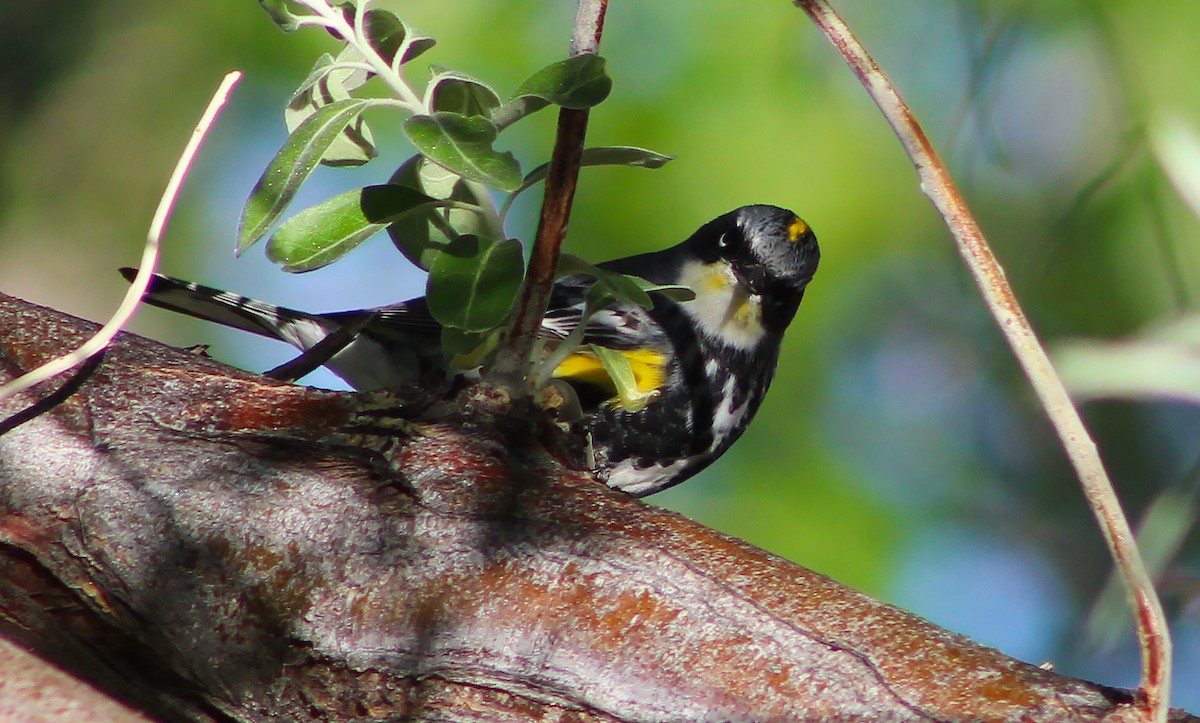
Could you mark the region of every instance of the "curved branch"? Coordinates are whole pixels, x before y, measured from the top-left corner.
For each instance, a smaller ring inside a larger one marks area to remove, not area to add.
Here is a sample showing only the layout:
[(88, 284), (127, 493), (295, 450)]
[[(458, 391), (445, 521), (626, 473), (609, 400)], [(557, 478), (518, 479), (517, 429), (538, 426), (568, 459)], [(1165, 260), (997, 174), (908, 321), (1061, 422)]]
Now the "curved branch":
[(896, 134), (916, 169), (922, 189), (943, 219), (992, 316), (1025, 373), (1078, 476), (1086, 498), (1124, 584), (1136, 624), (1142, 660), (1141, 702), (1149, 720), (1165, 721), (1169, 709), (1171, 678), (1171, 637), (1162, 605), (1141, 557), (1134, 536), (1092, 438), (1017, 299), (976, 220), (925, 133), (898, 91), (826, 0), (795, 0), (795, 4), (805, 11), (849, 65)]

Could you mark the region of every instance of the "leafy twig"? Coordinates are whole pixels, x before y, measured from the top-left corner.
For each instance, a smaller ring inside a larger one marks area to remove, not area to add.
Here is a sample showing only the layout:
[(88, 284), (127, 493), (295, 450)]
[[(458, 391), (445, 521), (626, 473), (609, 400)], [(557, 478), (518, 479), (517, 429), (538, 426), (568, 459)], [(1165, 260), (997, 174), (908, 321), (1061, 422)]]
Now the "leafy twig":
[(231, 91), (242, 76), (241, 71), (232, 71), (226, 75), (211, 99), (178, 161), (154, 215), (143, 250), (138, 272), (120, 305), (108, 322), (93, 336), (76, 350), (53, 360), (21, 376), (0, 388), (0, 399), (13, 396), (36, 384), (62, 373), (84, 362), (107, 347), (136, 311), (153, 275), (158, 259), (160, 241), (182, 184), (205, 136), (226, 102)]
[[(491, 371), (500, 378), (523, 376), (530, 363), (531, 351), (548, 304), (577, 184), (588, 118), (588, 109), (560, 108), (556, 139), (545, 184), (545, 189), (539, 222), (523, 287), (515, 307), (510, 327), (506, 331)], [(603, 30), (607, 0), (579, 0), (571, 46), (571, 55), (596, 54)]]
[[(316, 13), (316, 18), (299, 21), (301, 25), (315, 25), (335, 31), (345, 40), (351, 43), (364, 57), (365, 69), (375, 73), (392, 89), (410, 112), (419, 113), (424, 108), (422, 101), (387, 60), (380, 56), (371, 45), (364, 32), (363, 20), (367, 15), (367, 3), (363, 2), (356, 13), (353, 27), (346, 19), (340, 8), (333, 7), (323, 0), (298, 0), (301, 4)], [(353, 63), (345, 63), (344, 68), (363, 68), (363, 64)], [(399, 58), (404, 58), (404, 47), (395, 56)]]
[(796, 5), (803, 9), (823, 32), (862, 82), (905, 148), (917, 170), (922, 188), (946, 223), (991, 312), (1025, 372), (1057, 432), (1083, 486), (1087, 498), (1122, 577), (1134, 610), (1142, 657), (1142, 674), (1139, 703), (1154, 721), (1166, 721), (1169, 710), (1171, 640), (1162, 607), (1142, 561), (1132, 533), (1096, 449), (1066, 391), (1018, 303), (981, 230), (913, 114), (883, 72), (825, 0), (796, 0)]

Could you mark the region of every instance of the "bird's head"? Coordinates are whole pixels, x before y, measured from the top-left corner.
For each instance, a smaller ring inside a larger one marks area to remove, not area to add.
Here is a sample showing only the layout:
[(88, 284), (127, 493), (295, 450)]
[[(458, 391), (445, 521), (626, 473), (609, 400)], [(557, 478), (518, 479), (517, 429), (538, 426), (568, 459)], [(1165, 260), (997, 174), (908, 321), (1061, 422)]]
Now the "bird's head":
[(695, 289), (697, 299), (689, 303), (695, 316), (710, 328), (718, 324), (734, 340), (740, 328), (747, 345), (759, 337), (758, 331), (781, 333), (794, 317), (807, 285), (817, 270), (820, 254), (816, 237), (806, 223), (790, 210), (768, 205), (752, 205), (739, 208), (702, 226), (684, 245), (692, 262), (685, 262), (682, 282)]

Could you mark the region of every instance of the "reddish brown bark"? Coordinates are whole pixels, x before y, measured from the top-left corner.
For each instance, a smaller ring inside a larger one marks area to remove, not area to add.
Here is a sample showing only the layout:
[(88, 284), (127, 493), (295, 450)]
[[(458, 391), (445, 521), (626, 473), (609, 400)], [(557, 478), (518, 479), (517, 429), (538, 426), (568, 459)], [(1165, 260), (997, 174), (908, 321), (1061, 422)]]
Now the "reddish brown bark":
[[(529, 413), (479, 391), (418, 421), (400, 422), (391, 402), (280, 384), (132, 336), (125, 336), (84, 379), (53, 381), (0, 406), (0, 423), (12, 428), (0, 438), (0, 625), (7, 636), (155, 717), (206, 720), (433, 718), (449, 720), (734, 720), (871, 718), (892, 720), (1128, 720), (1130, 695), (1018, 662), (770, 554), (610, 489), (563, 464), (563, 439)], [(0, 295), (0, 378), (9, 378), (75, 345), (94, 326)], [(74, 390), (38, 414), (25, 411), (66, 384)], [(30, 692), (17, 704), (39, 705)]]

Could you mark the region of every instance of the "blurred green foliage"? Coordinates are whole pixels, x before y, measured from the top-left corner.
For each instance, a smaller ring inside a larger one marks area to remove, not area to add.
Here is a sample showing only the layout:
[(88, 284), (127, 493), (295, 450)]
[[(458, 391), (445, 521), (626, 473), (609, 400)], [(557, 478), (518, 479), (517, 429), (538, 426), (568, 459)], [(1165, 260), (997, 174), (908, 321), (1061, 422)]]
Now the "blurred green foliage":
[[(790, 3), (722, 3), (700, 0), (690, 3), (612, 2), (602, 47), (614, 85), (611, 97), (591, 115), (589, 144), (651, 147), (678, 159), (653, 173), (620, 168), (584, 170), (566, 248), (592, 262), (676, 243), (704, 221), (745, 203), (770, 203), (794, 208), (822, 240), (823, 263), (786, 341), (777, 379), (756, 422), (727, 456), (698, 478), (653, 500), (878, 596), (903, 599), (909, 550), (944, 529), (967, 527), (999, 550), (1032, 550), (1056, 572), (1052, 584), (1072, 623), (1046, 630), (1041, 646), (1017, 655), (1054, 657), (1063, 671), (1130, 685), (1128, 662), (1092, 663), (1079, 642), (1084, 619), (1109, 573), (1107, 556), (1068, 464), (889, 130), (833, 51)], [(1200, 4), (933, 0), (889, 3), (835, 3), (911, 104), (958, 178), (1036, 328), (1048, 343), (1080, 337), (1118, 337), (1195, 310), (1200, 290), (1200, 223), (1177, 197), (1148, 148), (1146, 124), (1165, 113), (1200, 128)], [(113, 269), (134, 259), (162, 185), (202, 106), (223, 72), (237, 66), (248, 76), (186, 191), (167, 241), (166, 271), (208, 282), (232, 264), (237, 207), (215, 216), (214, 193), (245, 197), (263, 165), (230, 166), (230, 148), (260, 147), (263, 164), (283, 139), (282, 106), (329, 40), (314, 32), (283, 36), (251, 0), (172, 3), (129, 0), (61, 7), (74, 18), (69, 35), (41, 18), (47, 7), (15, 2), (0, 10), (0, 48), (9, 48), (0, 90), (0, 290), (93, 318), (105, 317), (124, 288)], [(564, 57), (574, 5), (566, 1), (415, 0), (387, 4), (439, 42), (408, 71), (420, 75), (428, 63), (452, 65), (510, 93), (529, 72)], [(1200, 454), (1200, 410), (1188, 403), (1100, 400), (1083, 411), (1134, 519), (1160, 494), (1183, 487)], [(1199, 706), (1200, 630), (1196, 599), (1200, 541), (1193, 529), (1165, 569), (1164, 595), (1179, 638), (1178, 703)], [(505, 144), (529, 167), (548, 159), (554, 119), (544, 114), (504, 135)], [(177, 343), (195, 343), (204, 331), (144, 314), (142, 330)], [(531, 239), (538, 193), (530, 193), (513, 209), (509, 234)], [(1002, 598), (1014, 583), (980, 574), (939, 593), (939, 605), (954, 606), (961, 587), (988, 585)], [(409, 153), (396, 130), (376, 127), (377, 142), (397, 163)], [(313, 274), (286, 283), (355, 287)], [(401, 287), (382, 303), (421, 293)], [(333, 299), (313, 311), (354, 305)], [(937, 606), (917, 611), (939, 620)]]

